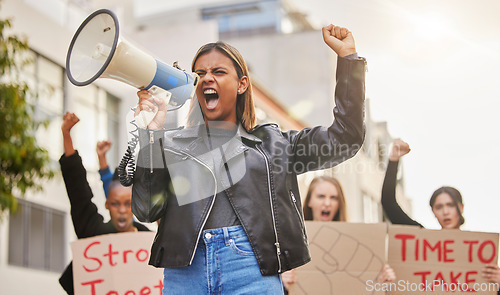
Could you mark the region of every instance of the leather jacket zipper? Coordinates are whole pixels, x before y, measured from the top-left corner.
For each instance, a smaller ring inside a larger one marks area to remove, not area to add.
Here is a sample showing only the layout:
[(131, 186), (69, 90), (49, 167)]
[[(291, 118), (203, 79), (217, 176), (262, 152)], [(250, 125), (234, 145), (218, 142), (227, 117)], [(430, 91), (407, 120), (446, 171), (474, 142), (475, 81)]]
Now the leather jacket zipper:
[(309, 244), (306, 236), (305, 223), (301, 214), (297, 206), (297, 201), (295, 197), (293, 192), (290, 190), (289, 192), (295, 209), (299, 219), (299, 222), (301, 226), (303, 238), (307, 245)]
[(193, 253), (190, 260), (189, 265), (191, 265), (195, 255), (197, 246), (199, 240), (204, 227), (215, 202), (215, 200), (217, 192), (217, 182), (215, 174), (210, 168), (209, 166), (200, 160), (188, 153), (181, 151), (174, 150), (165, 148), (165, 149), (170, 151), (175, 154), (181, 154), (191, 158), (209, 170), (213, 177), (215, 185), (214, 196), (212, 202), (203, 222), (198, 233), (197, 238), (193, 252)]
[(149, 131), (150, 137), (150, 143), (149, 147), (150, 151), (150, 172), (152, 175), (153, 171), (153, 151), (154, 135), (154, 131)]
[(266, 164), (267, 175), (268, 181), (268, 190), (271, 208), (272, 217), (273, 221), (273, 226), (275, 237), (275, 243), (278, 262), (278, 273), (281, 273), (282, 266), (281, 265), (280, 257), (281, 253), (280, 246), (277, 233), (275, 217), (274, 211), (273, 207), (272, 194), (270, 183), (270, 176), (269, 163), (268, 159), (264, 153), (260, 148), (259, 145), (256, 145), (257, 150), (262, 154), (265, 160)]

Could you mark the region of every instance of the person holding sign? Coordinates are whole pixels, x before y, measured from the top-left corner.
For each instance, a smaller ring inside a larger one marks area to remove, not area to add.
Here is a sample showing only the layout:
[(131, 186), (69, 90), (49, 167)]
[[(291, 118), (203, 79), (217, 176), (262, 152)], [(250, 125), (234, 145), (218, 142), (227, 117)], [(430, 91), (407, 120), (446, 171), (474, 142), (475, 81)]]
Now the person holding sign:
[[(150, 231), (147, 227), (137, 222), (133, 222), (133, 214), (131, 210), (131, 203), (132, 193), (131, 189), (123, 186), (116, 180), (110, 183), (108, 189), (108, 197), (106, 200), (105, 206), (109, 211), (111, 218), (109, 222), (104, 222), (103, 216), (98, 213), (97, 207), (92, 201), (93, 194), (86, 178), (86, 171), (82, 163), (82, 159), (74, 148), (70, 132), (73, 126), (80, 121), (75, 114), (67, 112), (63, 117), (63, 122), (61, 128), (63, 137), (64, 153), (59, 160), (62, 174), (71, 206), (71, 214), (76, 235), (79, 239), (112, 233), (142, 231)], [(59, 281), (64, 290), (69, 294), (74, 294), (72, 263), (70, 263), (61, 276)]]
[[(408, 216), (399, 205), (396, 200), (396, 178), (399, 159), (410, 152), (410, 148), (408, 144), (400, 139), (396, 139), (393, 144), (383, 184), (381, 202), (386, 215), (393, 224), (413, 225), (423, 227), (422, 225)], [(436, 218), (443, 229), (459, 229), (464, 222), (464, 218), (462, 214), (464, 208), (460, 192), (455, 188), (447, 186), (443, 186), (433, 193), (430, 200), (430, 205)]]
[[(166, 114), (166, 103), (145, 91), (139, 91), (139, 112), (151, 110), (156, 114), (147, 129), (139, 129), (140, 148), (133, 183), (133, 211), (139, 220), (151, 222), (161, 218), (157, 237), (152, 246), (150, 264), (164, 268), (164, 294), (210, 294), (223, 292), (227, 294), (284, 294), (279, 274), (309, 262), (310, 256), (300, 208), (301, 204), (296, 175), (307, 171), (328, 168), (349, 159), (359, 150), (364, 138), (364, 82), (365, 60), (357, 56), (352, 33), (345, 28), (329, 25), (322, 29), (324, 41), (338, 55), (335, 118), (331, 126), (307, 128), (300, 131), (283, 132), (274, 124), (255, 125), (256, 120), (252, 94), (252, 86), (245, 61), (237, 50), (224, 42), (209, 43), (201, 47), (193, 60), (192, 69), (199, 77), (196, 92), (197, 99), (192, 100), (187, 127), (174, 130), (161, 130)], [(322, 153), (318, 155), (318, 146), (322, 146)]]
[[(407, 154), (411, 151), (409, 144), (400, 139), (396, 139), (393, 144), (383, 184), (381, 200), (383, 209), (392, 224), (412, 225), (424, 228), (420, 223), (410, 218), (398, 204), (396, 198), (396, 186), (398, 165), (400, 158)], [(464, 208), (461, 193), (455, 188), (448, 186), (444, 186), (433, 192), (429, 202), (433, 212), (442, 229), (460, 229), (464, 222), (463, 212)], [(500, 269), (498, 265), (488, 264), (483, 270), (482, 276), (487, 280), (493, 283), (500, 283)]]
[[(337, 221), (346, 222), (348, 221), (346, 201), (341, 184), (337, 179), (326, 175), (322, 175), (314, 178), (309, 185), (303, 207), (304, 220), (321, 221)], [(396, 278), (394, 271), (387, 263), (382, 270), (377, 280), (381, 282), (393, 282)], [(293, 270), (283, 273), (282, 278), (285, 288), (297, 281)]]

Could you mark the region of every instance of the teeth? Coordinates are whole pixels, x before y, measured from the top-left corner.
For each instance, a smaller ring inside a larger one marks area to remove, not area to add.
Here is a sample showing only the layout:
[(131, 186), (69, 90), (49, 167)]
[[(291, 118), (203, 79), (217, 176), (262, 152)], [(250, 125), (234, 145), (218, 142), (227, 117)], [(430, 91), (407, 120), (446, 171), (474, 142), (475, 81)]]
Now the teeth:
[(208, 95), (211, 94), (216, 94), (217, 92), (213, 89), (206, 89), (204, 92), (204, 94)]

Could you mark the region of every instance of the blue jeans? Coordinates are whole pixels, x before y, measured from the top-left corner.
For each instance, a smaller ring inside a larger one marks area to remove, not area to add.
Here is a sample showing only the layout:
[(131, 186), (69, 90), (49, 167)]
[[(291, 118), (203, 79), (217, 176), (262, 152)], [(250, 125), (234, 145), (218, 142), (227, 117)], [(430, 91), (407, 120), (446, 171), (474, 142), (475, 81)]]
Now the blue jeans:
[(235, 226), (216, 229), (204, 230), (197, 247), (193, 262), (190, 266), (178, 268), (164, 268), (164, 295), (183, 294), (195, 295), (202, 294), (284, 294), (283, 286), (279, 275), (267, 276), (262, 276), (256, 259), (248, 239), (242, 226)]

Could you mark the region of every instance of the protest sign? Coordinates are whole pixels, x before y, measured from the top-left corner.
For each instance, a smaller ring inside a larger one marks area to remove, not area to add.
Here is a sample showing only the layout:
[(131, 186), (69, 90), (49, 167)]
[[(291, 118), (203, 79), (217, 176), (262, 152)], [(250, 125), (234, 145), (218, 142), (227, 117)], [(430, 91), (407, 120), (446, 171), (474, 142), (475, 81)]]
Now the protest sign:
[(367, 284), (375, 282), (384, 265), (387, 225), (383, 223), (373, 224), (364, 224), (340, 222), (324, 222), (306, 221), (306, 228), (310, 244), (311, 262), (296, 269), (296, 282), (289, 287), (289, 294), (293, 295), (312, 294), (316, 295), (331, 294), (383, 294), (385, 293), (367, 289)]
[(428, 230), (413, 226), (393, 225), (388, 228), (389, 240), (388, 263), (396, 272), (397, 280), (394, 284), (385, 286), (389, 294), (497, 294), (498, 285), (486, 282), (481, 276), (481, 272), (485, 264), (497, 264), (498, 256), (498, 243), (499, 235), (495, 233), (472, 232), (457, 230)]
[(129, 233), (109, 234), (84, 239), (80, 239), (72, 243), (74, 287), (76, 295), (93, 295), (97, 294), (116, 295), (142, 295), (157, 294), (161, 295), (163, 286), (163, 275), (162, 270), (148, 265), (150, 250), (155, 233), (151, 232), (133, 232)]

